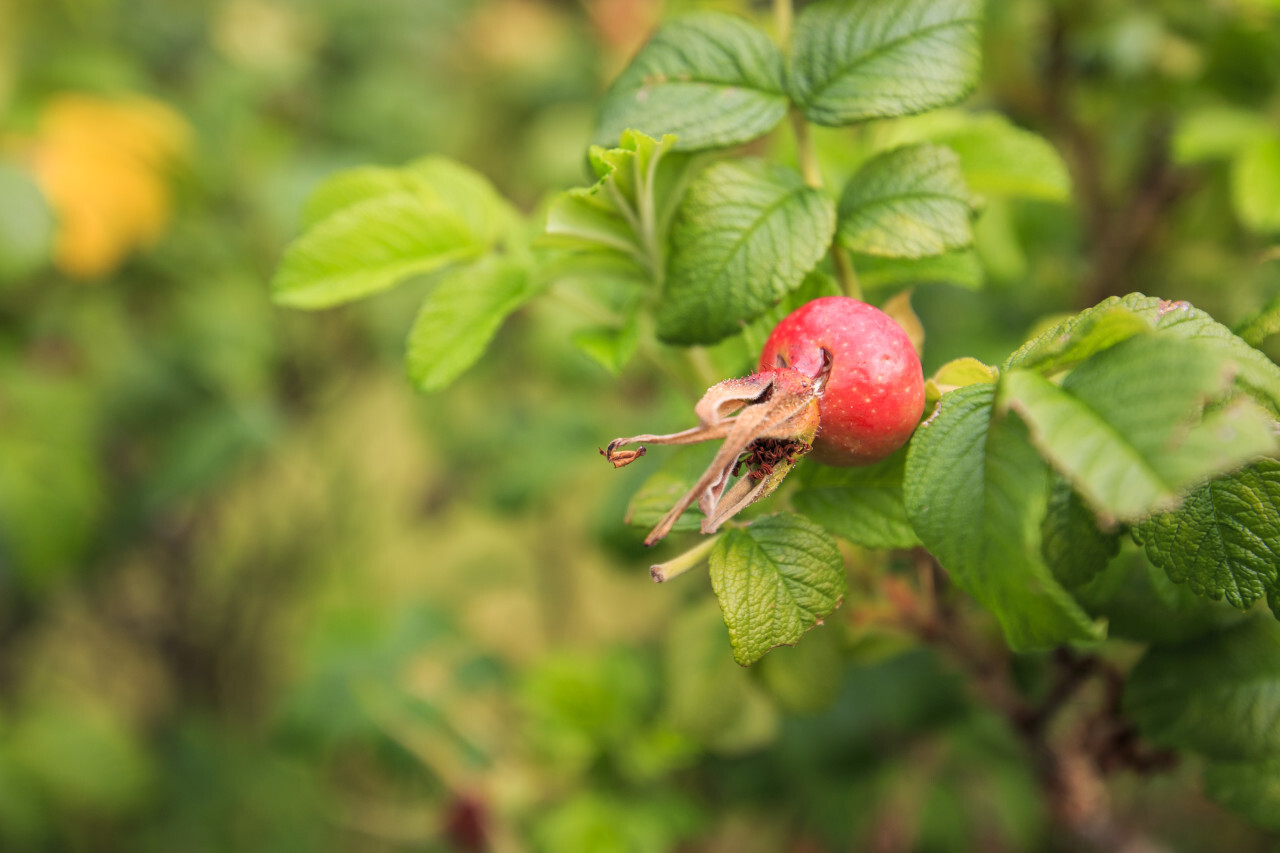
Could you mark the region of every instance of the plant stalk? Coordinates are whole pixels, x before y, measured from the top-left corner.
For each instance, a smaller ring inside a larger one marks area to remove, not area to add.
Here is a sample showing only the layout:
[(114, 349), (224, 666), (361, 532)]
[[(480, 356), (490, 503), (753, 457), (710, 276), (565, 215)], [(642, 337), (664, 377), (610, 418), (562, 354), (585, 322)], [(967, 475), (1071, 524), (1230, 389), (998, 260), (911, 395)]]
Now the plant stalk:
[(718, 540), (719, 535), (707, 537), (697, 545), (674, 558), (663, 563), (651, 566), (651, 576), (656, 583), (662, 583), (688, 571), (705, 561), (708, 555)]

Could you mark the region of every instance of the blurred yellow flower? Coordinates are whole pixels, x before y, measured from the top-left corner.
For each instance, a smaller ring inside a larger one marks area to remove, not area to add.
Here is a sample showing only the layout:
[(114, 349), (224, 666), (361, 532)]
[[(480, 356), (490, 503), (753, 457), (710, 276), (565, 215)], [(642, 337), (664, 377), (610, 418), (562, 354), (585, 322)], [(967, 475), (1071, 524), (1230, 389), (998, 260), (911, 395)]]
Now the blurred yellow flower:
[(54, 265), (68, 276), (87, 279), (101, 276), (115, 269), (130, 251), (153, 244), (163, 232), (171, 213), (170, 171), (189, 149), (191, 130), (183, 118), (165, 104), (140, 96), (114, 99), (71, 93), (54, 96), (41, 111), (35, 136), (24, 145), (34, 177), (59, 220), (54, 250)]

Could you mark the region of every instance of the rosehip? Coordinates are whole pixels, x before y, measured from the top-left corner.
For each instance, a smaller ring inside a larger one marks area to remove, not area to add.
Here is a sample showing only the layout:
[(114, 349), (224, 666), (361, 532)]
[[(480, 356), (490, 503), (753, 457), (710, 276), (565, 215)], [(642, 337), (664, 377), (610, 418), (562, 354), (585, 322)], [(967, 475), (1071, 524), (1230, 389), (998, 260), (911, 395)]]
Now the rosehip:
[(788, 367), (814, 377), (823, 369), (824, 352), (830, 355), (830, 374), (820, 401), (820, 425), (813, 449), (813, 458), (828, 465), (849, 466), (872, 464), (890, 455), (908, 441), (923, 412), (925, 393), (921, 365), (914, 347), (904, 330), (889, 316), (874, 307), (848, 297), (834, 296), (813, 300), (785, 317), (774, 329), (762, 350), (760, 368)]
[(679, 445), (721, 439), (724, 444), (702, 476), (645, 538), (646, 545), (661, 540), (695, 500), (703, 514), (702, 533), (712, 533), (739, 511), (775, 490), (800, 457), (813, 450), (816, 458), (831, 465), (863, 465), (883, 459), (907, 441), (923, 412), (924, 390), (921, 365), (907, 334), (889, 317), (874, 307), (846, 297), (825, 297), (809, 303), (784, 318), (772, 332), (762, 352), (759, 372), (746, 378), (725, 380), (709, 389), (694, 409), (700, 425), (678, 433), (614, 439), (602, 453), (615, 467), (624, 467), (644, 455), (645, 447), (623, 451), (624, 445), (644, 443)]

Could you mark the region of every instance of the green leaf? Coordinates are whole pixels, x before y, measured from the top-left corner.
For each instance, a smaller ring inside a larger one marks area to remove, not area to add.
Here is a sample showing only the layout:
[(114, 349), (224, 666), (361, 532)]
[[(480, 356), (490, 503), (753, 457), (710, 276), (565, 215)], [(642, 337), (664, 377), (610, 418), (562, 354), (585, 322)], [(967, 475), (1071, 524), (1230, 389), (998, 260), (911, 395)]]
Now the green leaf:
[(1064, 320), (1048, 329), (1014, 353), (1006, 362), (1005, 367), (1033, 367), (1043, 373), (1049, 373), (1140, 332), (1140, 328), (1125, 319), (1106, 320), (1117, 324), (1104, 334), (1094, 331), (1104, 316), (1119, 309), (1130, 312), (1152, 328), (1174, 338), (1200, 342), (1209, 350), (1232, 361), (1236, 375), (1236, 383), (1275, 413), (1280, 413), (1280, 367), (1204, 312), (1185, 302), (1174, 302), (1136, 293), (1121, 297), (1111, 297), (1094, 307)]
[(446, 158), (427, 157), (402, 168), (363, 167), (336, 174), (320, 184), (308, 200), (303, 213), (304, 233), (287, 248), (272, 284), (273, 299), (280, 304), (303, 308), (329, 307), (390, 288), (407, 277), (481, 254), (502, 240), (517, 236), (518, 215), (481, 174)]
[[(650, 530), (659, 523), (676, 503), (697, 481), (710, 462), (707, 448), (699, 447), (680, 448), (669, 456), (660, 468), (648, 477), (634, 495), (629, 503), (625, 516), (626, 524)], [(673, 532), (700, 531), (701, 517), (699, 513), (686, 511), (672, 528)]]
[(1236, 608), (1246, 609), (1270, 590), (1280, 589), (1280, 460), (1261, 459), (1234, 474), (1207, 482), (1192, 491), (1177, 510), (1154, 517), (1135, 528), (1134, 534), (1154, 564), (1163, 568), (1174, 582), (1187, 584), (1193, 592), (1217, 601), (1224, 598)]
[(298, 308), (325, 308), (388, 289), (406, 278), (479, 254), (486, 247), (473, 241), (465, 221), (451, 210), (412, 193), (402, 192), (371, 198), (330, 215), (290, 244), (272, 283), (272, 296), (277, 303)]
[(407, 366), (409, 377), (421, 391), (435, 391), (446, 387), (480, 357), (505, 318), (523, 304), (533, 293), (526, 268), (516, 262), (492, 256), (452, 272), (439, 283), (424, 302), (415, 320), (408, 339)]
[(590, 152), (590, 163), (599, 180), (592, 187), (569, 190), (556, 197), (548, 211), (545, 243), (573, 249), (615, 252), (627, 257), (647, 273), (650, 281), (661, 281), (665, 271), (665, 250), (670, 224), (690, 176), (693, 157), (673, 152), (677, 137), (668, 135), (656, 140), (639, 132), (628, 131), (622, 134), (620, 147), (610, 149), (593, 146)]
[(1181, 117), (1172, 139), (1172, 158), (1176, 164), (1189, 164), (1230, 158), (1271, 133), (1271, 125), (1260, 113), (1232, 107), (1212, 106), (1189, 112)]
[(837, 625), (807, 634), (804, 642), (792, 647), (779, 647), (763, 658), (760, 664), (760, 680), (780, 707), (791, 714), (815, 714), (827, 709), (836, 701), (841, 692), (845, 670), (841, 644), (842, 635), (841, 626)]
[(1047, 512), (1041, 526), (1043, 555), (1055, 577), (1066, 587), (1073, 588), (1087, 583), (1103, 570), (1120, 550), (1119, 532), (1102, 532), (1093, 514), (1065, 478), (1055, 476), (1051, 484)]
[(651, 135), (676, 134), (679, 150), (697, 150), (740, 144), (767, 133), (785, 116), (789, 100), (783, 91), (784, 63), (778, 47), (762, 32), (737, 16), (705, 11), (673, 18), (661, 27), (611, 86), (602, 105), (597, 140), (611, 142), (627, 129), (636, 129)]
[(895, 149), (876, 156), (859, 169), (846, 185), (840, 200), (838, 233), (842, 245), (854, 252), (881, 257), (918, 258), (935, 256), (971, 245), (973, 237), (971, 228), (969, 195), (956, 153), (942, 146), (925, 143)]
[(820, 524), (830, 532), (861, 546), (871, 548), (913, 548), (920, 542), (909, 522), (903, 499), (903, 482), (906, 454), (905, 449), (874, 465), (855, 468), (838, 468), (827, 466), (811, 466), (813, 470), (801, 489), (793, 494), (792, 502), (796, 510)]
[(1251, 145), (1234, 161), (1231, 173), (1231, 192), (1234, 209), (1243, 224), (1250, 229), (1266, 232), (1280, 232), (1280, 136), (1272, 135)]
[(792, 645), (840, 604), (846, 584), (841, 554), (834, 540), (816, 524), (800, 516), (786, 514), (764, 517), (748, 527), (726, 530), (710, 555), (711, 577), (729, 632), (735, 659), (742, 665), (750, 664), (778, 645)]
[(1246, 761), (1280, 755), (1280, 621), (1256, 617), (1239, 625), (1193, 643), (1150, 648), (1132, 671), (1124, 698), (1124, 708), (1146, 738), (1159, 745), (1192, 750), (1215, 760)]
[(639, 326), (635, 321), (637, 316), (633, 315), (628, 321), (617, 327), (595, 327), (577, 331), (572, 336), (573, 345), (587, 355), (612, 375), (618, 376), (635, 353), (639, 340)]
[(1259, 761), (1213, 762), (1206, 767), (1204, 775), (1205, 788), (1208, 796), (1226, 807), (1243, 815), (1254, 823), (1269, 830), (1280, 831), (1280, 756)]
[(1153, 328), (1148, 321), (1134, 312), (1118, 307), (1099, 307), (1078, 315), (1078, 321), (1060, 324), (1021, 349), (1007, 361), (1006, 366), (1033, 369), (1044, 375), (1050, 375), (1072, 367), (1093, 355), (1137, 335), (1148, 333)]
[(807, 186), (796, 172), (756, 160), (723, 161), (703, 172), (690, 186), (673, 233), (673, 249), (663, 301), (657, 315), (659, 337), (666, 341), (685, 344), (713, 342), (729, 336), (798, 287), (829, 248), (835, 225), (834, 204), (820, 192)]
[(966, 184), (976, 193), (1061, 202), (1069, 201), (1071, 193), (1071, 179), (1062, 157), (1049, 141), (1036, 133), (1015, 126), (1004, 116), (993, 112), (979, 115), (971, 115), (962, 127), (933, 137), (934, 141), (944, 144), (958, 154)]
[(824, 0), (807, 7), (797, 19), (791, 51), (791, 72), (788, 83), (793, 99), (801, 105), (807, 118), (820, 125), (838, 126), (873, 118), (908, 115), (958, 102), (976, 86), (980, 70), (979, 30), (982, 5), (976, 0)]
[(1091, 615), (1107, 621), (1109, 637), (1126, 639), (1144, 643), (1182, 643), (1239, 623), (1245, 618), (1240, 612), (1224, 604), (1211, 602), (1192, 593), (1186, 586), (1173, 583), (1162, 570), (1152, 565), (1140, 548), (1128, 545), (1108, 567), (1087, 584), (1073, 589), (1073, 594)]
[(1234, 330), (1240, 338), (1251, 346), (1257, 347), (1272, 336), (1280, 333), (1280, 294), (1274, 298), (1260, 311), (1249, 317)]
[(1025, 430), (1017, 420), (992, 416), (996, 385), (978, 382), (943, 395), (936, 412), (919, 427), (909, 446), (903, 491), (908, 515), (923, 544), (938, 558), (957, 584), (997, 615), (1011, 648), (1020, 651), (1043, 648), (1074, 640), (1098, 640), (1103, 633), (1055, 579), (1042, 557), (1040, 524), (1046, 509), (1049, 469), (1026, 439)]
[(1182, 491), (1196, 482), (1231, 469), (1276, 448), (1273, 422), (1262, 410), (1245, 399), (1201, 416), (1204, 401), (1221, 399), (1230, 389), (1231, 377), (1224, 360), (1205, 347), (1150, 333), (1130, 338), (1085, 360), (1058, 386), (1033, 371), (1015, 369), (1002, 375), (1000, 407), (1016, 410), (1029, 427), (1033, 443), (1099, 514), (1131, 522), (1175, 505)]
[[(302, 225), (304, 230), (311, 228), (335, 213), (365, 201), (383, 196), (420, 189), (407, 175), (404, 170), (377, 166), (368, 166), (341, 171), (325, 179), (312, 192), (305, 202), (302, 214)], [(428, 189), (429, 197), (435, 197)]]
[(712, 600), (703, 598), (697, 604), (680, 609), (674, 618), (664, 644), (664, 684), (662, 718), (667, 725), (715, 751), (732, 753), (762, 746), (776, 735), (777, 712), (751, 672), (735, 664), (727, 653), (729, 638), (720, 610)]
[(858, 276), (859, 283), (864, 290), (877, 293), (928, 284), (944, 284), (970, 289), (980, 289), (984, 280), (982, 265), (973, 249), (964, 249), (924, 258), (888, 258), (853, 253), (851, 259)]

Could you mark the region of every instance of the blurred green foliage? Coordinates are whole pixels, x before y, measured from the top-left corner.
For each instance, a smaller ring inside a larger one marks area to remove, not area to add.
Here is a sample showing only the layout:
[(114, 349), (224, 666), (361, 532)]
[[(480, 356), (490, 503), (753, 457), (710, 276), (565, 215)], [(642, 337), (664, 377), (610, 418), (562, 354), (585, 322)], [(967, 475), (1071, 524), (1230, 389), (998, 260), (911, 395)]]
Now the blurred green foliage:
[[(762, 3), (623, 0), (0, 0), (0, 848), (18, 850), (398, 850), (593, 851), (1058, 850), (1023, 744), (966, 689), (941, 656), (863, 618), (881, 603), (858, 576), (910, 571), (895, 558), (849, 554), (855, 592), (825, 628), (749, 670), (736, 666), (705, 575), (657, 588), (646, 577), (647, 554), (620, 519), (641, 478), (611, 477), (593, 448), (639, 422), (680, 424), (695, 389), (635, 362), (616, 379), (589, 354), (595, 322), (568, 300), (543, 300), (515, 315), (484, 360), (446, 393), (420, 398), (400, 376), (403, 341), (430, 277), (361, 305), (305, 316), (273, 308), (266, 286), (310, 189), (337, 169), (367, 163), (396, 167), (430, 153), (455, 157), (484, 174), (528, 213), (553, 191), (584, 183), (598, 95), (662, 14), (696, 7), (762, 12)], [(1280, 344), (1265, 334), (1280, 302), (1280, 8), (1273, 0), (1106, 2), (989, 2), (982, 87), (969, 104), (1046, 135), (1071, 167), (1072, 197), (1049, 172), (1040, 198), (1003, 196), (980, 123), (953, 131), (969, 173), (989, 176), (975, 238), (984, 287), (928, 286), (914, 303), (928, 333), (926, 373), (958, 355), (999, 361), (1046, 318), (1134, 289), (1193, 302), (1229, 325), (1250, 322), (1273, 359)], [(1181, 769), (1155, 783), (1120, 778), (1110, 794), (1148, 835), (1177, 850), (1265, 849), (1268, 839), (1204, 799)], [(1235, 621), (1234, 613), (1183, 595), (1135, 551), (1124, 554), (1135, 602), (1094, 589), (1116, 637), (1172, 639), (1145, 600), (1194, 613), (1206, 630)], [(869, 148), (844, 130), (817, 133), (824, 160), (852, 174)], [(732, 347), (707, 351), (708, 373), (740, 371), (745, 355)], [(1019, 658), (1027, 693), (1042, 691), (1045, 656)]]

